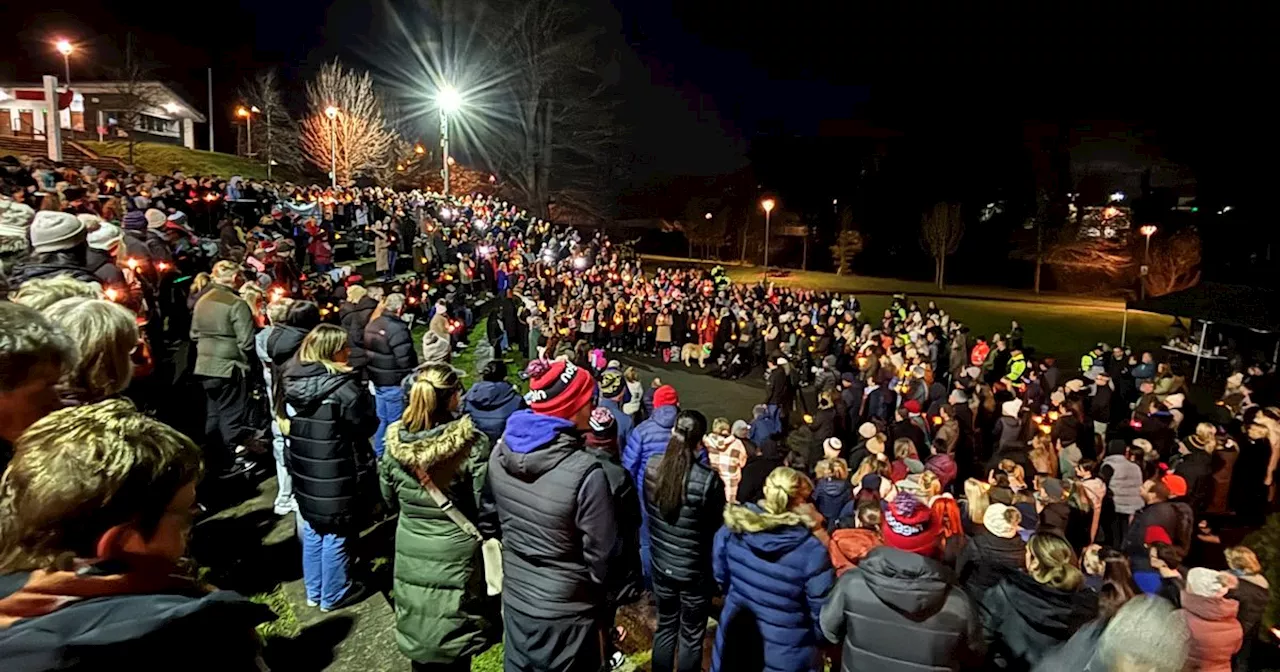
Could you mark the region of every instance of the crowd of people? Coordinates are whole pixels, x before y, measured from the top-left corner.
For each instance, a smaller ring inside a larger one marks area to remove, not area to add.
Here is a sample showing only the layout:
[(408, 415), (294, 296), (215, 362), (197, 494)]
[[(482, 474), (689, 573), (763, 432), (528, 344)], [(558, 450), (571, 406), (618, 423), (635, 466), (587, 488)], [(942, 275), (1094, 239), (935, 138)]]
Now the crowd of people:
[[(1196, 409), (1176, 365), (1100, 343), (1069, 366), (1042, 352), (1015, 321), (1005, 334), (976, 335), (936, 304), (898, 295), (882, 315), (866, 315), (853, 295), (729, 282), (718, 270), (649, 268), (609, 237), (554, 224), (494, 197), (368, 188), (323, 188), (200, 177), (102, 174), (49, 164), (6, 160), (0, 209), (0, 253), (5, 283), (0, 320), (0, 656), (9, 670), (168, 668), (178, 656), (194, 669), (263, 669), (254, 626), (274, 617), (266, 607), (202, 584), (184, 556), (192, 523), (246, 480), (275, 475), (275, 514), (296, 518), (307, 606), (327, 612), (351, 607), (371, 594), (352, 541), (371, 524), (395, 518), (392, 590), (397, 646), (418, 670), (468, 670), (473, 657), (501, 641), (508, 671), (601, 670), (621, 665), (617, 609), (650, 599), (658, 617), (650, 663), (656, 672), (702, 670), (708, 617), (717, 619), (711, 670), (920, 670), (1247, 670), (1260, 647), (1269, 588), (1255, 551), (1220, 540), (1223, 522), (1256, 528), (1272, 507), (1280, 434), (1272, 374), (1263, 364), (1241, 365), (1214, 406)], [(708, 417), (681, 401), (680, 391), (623, 363), (643, 359), (710, 371), (726, 379), (764, 375), (764, 393), (749, 418)], [(374, 252), (376, 279), (335, 263), (344, 235)], [(184, 427), (173, 391), (199, 388), (206, 397), (199, 422)], [(471, 347), (476, 369), (456, 369), (454, 353)], [(507, 352), (529, 362), (518, 378), (508, 369)]]

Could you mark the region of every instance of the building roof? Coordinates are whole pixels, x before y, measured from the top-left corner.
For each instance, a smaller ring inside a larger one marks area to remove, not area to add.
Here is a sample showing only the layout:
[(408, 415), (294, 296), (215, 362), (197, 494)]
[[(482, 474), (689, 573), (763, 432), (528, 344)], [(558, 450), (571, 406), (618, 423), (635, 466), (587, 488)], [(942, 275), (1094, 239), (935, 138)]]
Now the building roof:
[[(194, 106), (180, 96), (171, 88), (160, 81), (152, 80), (137, 83), (148, 90), (149, 94), (159, 102), (157, 106), (162, 107), (169, 113), (182, 118), (188, 118), (198, 123), (206, 123), (206, 117)], [(100, 94), (114, 94), (129, 86), (129, 81), (74, 81), (70, 88), (74, 91), (85, 95)], [(0, 82), (0, 89), (43, 89), (43, 83), (20, 83)]]

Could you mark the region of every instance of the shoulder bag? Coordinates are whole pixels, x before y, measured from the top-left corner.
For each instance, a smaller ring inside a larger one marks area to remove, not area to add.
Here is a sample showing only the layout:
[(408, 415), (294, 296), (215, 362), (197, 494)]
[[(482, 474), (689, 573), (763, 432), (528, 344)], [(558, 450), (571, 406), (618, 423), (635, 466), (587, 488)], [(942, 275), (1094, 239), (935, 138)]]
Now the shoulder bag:
[(496, 596), (501, 594), (503, 581), (502, 547), (497, 538), (486, 539), (464, 514), (458, 510), (448, 498), (430, 479), (423, 471), (418, 470), (416, 475), (421, 486), (448, 518), (467, 534), (480, 543), (487, 591), (488, 596)]

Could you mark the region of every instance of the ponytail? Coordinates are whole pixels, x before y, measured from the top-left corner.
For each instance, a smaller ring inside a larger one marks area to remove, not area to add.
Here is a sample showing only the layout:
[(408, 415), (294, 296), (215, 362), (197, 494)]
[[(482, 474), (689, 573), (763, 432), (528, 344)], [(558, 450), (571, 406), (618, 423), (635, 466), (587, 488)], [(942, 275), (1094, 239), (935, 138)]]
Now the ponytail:
[(449, 420), (449, 402), (460, 389), (460, 382), (453, 368), (444, 364), (433, 364), (424, 368), (415, 375), (409, 394), (408, 405), (401, 418), (403, 428), (407, 431), (413, 433), (424, 431)]
[(653, 494), (653, 499), (665, 521), (671, 522), (675, 520), (684, 501), (687, 476), (692, 467), (694, 453), (701, 444), (707, 428), (706, 417), (696, 411), (689, 410), (680, 412), (676, 419), (666, 451), (661, 457), (657, 469), (657, 484)]

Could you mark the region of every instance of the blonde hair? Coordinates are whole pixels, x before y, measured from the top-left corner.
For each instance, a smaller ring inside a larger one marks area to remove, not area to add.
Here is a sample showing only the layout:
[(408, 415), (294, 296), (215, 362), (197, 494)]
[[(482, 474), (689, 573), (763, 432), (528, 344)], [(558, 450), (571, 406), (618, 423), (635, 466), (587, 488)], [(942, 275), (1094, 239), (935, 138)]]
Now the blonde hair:
[(1213, 452), (1217, 447), (1217, 432), (1216, 428), (1212, 423), (1198, 423), (1195, 430), (1195, 438), (1205, 452)]
[(461, 387), (457, 373), (451, 366), (440, 364), (432, 364), (422, 369), (415, 375), (409, 395), (409, 402), (401, 418), (401, 422), (405, 429), (411, 432), (417, 432), (432, 429), (445, 411), (452, 397), (460, 391)]
[(918, 481), (920, 485), (925, 492), (929, 497), (940, 495), (942, 490), (942, 483), (934, 472), (926, 470), (918, 476)]
[(858, 468), (853, 474), (850, 479), (853, 486), (855, 487), (859, 486), (863, 478), (870, 474), (877, 473), (879, 456), (875, 454), (870, 454), (864, 458)]
[(986, 511), (990, 507), (989, 490), (989, 484), (974, 478), (968, 478), (964, 483), (964, 489), (965, 497), (968, 503), (967, 508), (970, 521), (978, 524), (982, 524)]
[(266, 317), (272, 325), (283, 323), (285, 320), (289, 309), (295, 301), (291, 298), (287, 297), (281, 297), (270, 302), (267, 306), (265, 312)]
[(729, 432), (731, 428), (731, 424), (727, 418), (723, 417), (717, 417), (712, 421), (711, 428), (711, 432), (718, 435), (730, 433)]
[(74, 558), (94, 558), (99, 537), (110, 528), (133, 520), (143, 534), (153, 533), (178, 490), (200, 479), (202, 472), (202, 453), (191, 440), (174, 429), (137, 411), (131, 402), (118, 398), (56, 411), (33, 424), (18, 440), (14, 457), (0, 483), (0, 572), (11, 573), (41, 569), (72, 570)]
[(1225, 549), (1224, 554), (1229, 568), (1247, 574), (1260, 574), (1262, 570), (1261, 564), (1253, 550), (1245, 546), (1235, 546)]
[(724, 522), (732, 531), (753, 533), (760, 532), (779, 527), (801, 525), (808, 527), (812, 522), (808, 517), (792, 510), (793, 501), (807, 497), (812, 491), (812, 484), (804, 474), (788, 467), (779, 467), (769, 474), (763, 487), (764, 497), (758, 504), (763, 511), (757, 512), (744, 506), (730, 505), (724, 509)]
[(265, 294), (264, 290), (256, 283), (252, 282), (246, 282), (239, 290), (239, 295), (250, 307), (251, 311), (255, 314), (259, 313), (263, 306), (263, 301)]
[(634, 367), (630, 366), (624, 370), (623, 375), (624, 379), (629, 382), (638, 382), (638, 375)]
[(236, 277), (240, 271), (240, 267), (234, 262), (226, 260), (216, 262), (212, 268), (211, 277), (212, 281), (222, 285), (230, 286), (235, 284)]
[(102, 298), (102, 289), (100, 284), (78, 281), (68, 275), (59, 275), (51, 277), (31, 279), (23, 283), (16, 293), (11, 295), (11, 300), (46, 314), (47, 309), (59, 301), (75, 297), (94, 299)]
[(1082, 573), (1076, 565), (1076, 558), (1070, 543), (1058, 535), (1050, 533), (1038, 533), (1032, 535), (1026, 544), (1034, 563), (1029, 563), (1028, 572), (1037, 582), (1057, 589), (1072, 591), (1077, 589), (1082, 585), (1084, 578)]
[(120, 393), (129, 385), (133, 374), (132, 354), (138, 345), (139, 333), (135, 316), (122, 306), (106, 300), (76, 297), (59, 301), (48, 308), (46, 314), (76, 345), (79, 355), (79, 361), (75, 368), (67, 373), (62, 382), (63, 387), (82, 401), (95, 401)]
[(367, 296), (368, 291), (364, 286), (357, 284), (347, 287), (347, 301), (354, 304), (358, 302)]
[(330, 324), (320, 324), (307, 334), (300, 346), (298, 353), (298, 360), (303, 363), (318, 363), (331, 373), (346, 373), (351, 371), (351, 367), (344, 363), (335, 361), (335, 357), (349, 346), (348, 335), (346, 331), (340, 327)]
[(189, 291), (190, 295), (194, 296), (206, 287), (212, 280), (212, 278), (210, 274), (206, 272), (200, 272), (195, 275), (192, 280)]
[(849, 478), (849, 471), (847, 463), (841, 458), (836, 457), (834, 458), (827, 458), (820, 461), (815, 465), (815, 477), (820, 479), (825, 478), (832, 478), (843, 480)]

